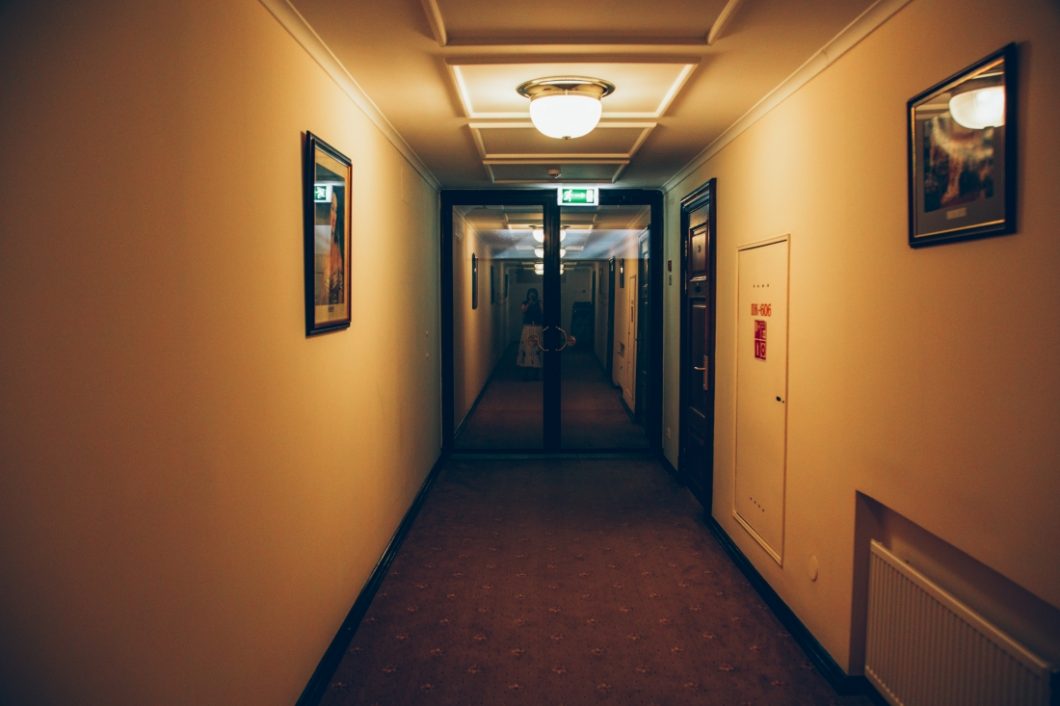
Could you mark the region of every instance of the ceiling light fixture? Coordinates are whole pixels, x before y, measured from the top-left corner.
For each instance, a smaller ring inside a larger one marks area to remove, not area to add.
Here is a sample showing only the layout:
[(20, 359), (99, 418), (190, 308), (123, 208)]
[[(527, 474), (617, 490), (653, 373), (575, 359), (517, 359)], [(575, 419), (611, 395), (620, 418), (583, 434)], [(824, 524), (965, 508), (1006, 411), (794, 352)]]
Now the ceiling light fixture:
[(519, 94), (530, 99), (530, 117), (536, 129), (547, 136), (559, 139), (570, 139), (580, 137), (592, 131), (599, 122), (602, 112), (601, 99), (614, 91), (614, 85), (600, 79), (581, 77), (548, 77), (525, 82), (516, 89)]

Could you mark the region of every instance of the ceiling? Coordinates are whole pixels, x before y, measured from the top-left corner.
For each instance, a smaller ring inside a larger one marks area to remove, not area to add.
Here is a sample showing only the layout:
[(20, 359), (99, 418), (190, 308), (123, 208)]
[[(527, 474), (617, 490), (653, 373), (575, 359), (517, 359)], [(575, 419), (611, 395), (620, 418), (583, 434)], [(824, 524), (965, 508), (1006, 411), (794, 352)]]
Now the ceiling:
[[(636, 242), (646, 234), (651, 217), (648, 206), (606, 206), (584, 209), (567, 208), (561, 212), (561, 257), (566, 264), (575, 264), (580, 261), (605, 260), (622, 251), (636, 250)], [(477, 234), (489, 260), (520, 260), (530, 265), (541, 260), (543, 244), (533, 236), (535, 230), (541, 239), (543, 215), (540, 206), (478, 206), (456, 207), (456, 217), (469, 225)]]
[[(584, 0), (574, 3), (564, 0), (289, 0), (294, 7), (443, 188), (478, 188), (577, 182), (644, 188), (659, 188), (876, 3), (872, 0)], [(590, 76), (612, 82), (617, 89), (604, 99), (601, 126), (583, 138), (561, 141), (541, 136), (529, 123), (528, 102), (514, 90), (526, 80), (558, 75)]]

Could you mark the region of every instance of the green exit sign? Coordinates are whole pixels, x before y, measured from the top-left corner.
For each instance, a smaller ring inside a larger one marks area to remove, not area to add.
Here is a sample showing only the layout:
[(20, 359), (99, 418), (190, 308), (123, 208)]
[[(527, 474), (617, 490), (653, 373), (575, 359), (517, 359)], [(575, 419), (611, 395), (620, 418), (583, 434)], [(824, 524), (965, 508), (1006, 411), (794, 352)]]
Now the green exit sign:
[(331, 201), (333, 185), (325, 183), (314, 183), (314, 202), (319, 203)]
[(563, 187), (558, 190), (558, 204), (569, 206), (597, 206), (599, 203), (599, 189), (595, 188), (571, 187)]

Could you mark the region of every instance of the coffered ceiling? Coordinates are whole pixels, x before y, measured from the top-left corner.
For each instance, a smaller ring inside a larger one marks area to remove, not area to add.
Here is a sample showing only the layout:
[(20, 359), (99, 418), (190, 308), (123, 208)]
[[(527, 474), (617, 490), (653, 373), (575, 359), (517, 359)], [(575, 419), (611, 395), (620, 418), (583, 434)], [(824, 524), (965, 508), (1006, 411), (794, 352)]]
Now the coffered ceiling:
[[(584, 182), (655, 188), (665, 183), (793, 76), (843, 42), (843, 36), (867, 32), (903, 0), (654, 0), (650, 2), (623, 0), (382, 0), (286, 0), (375, 106), (420, 163), (445, 188), (481, 188), (506, 185)], [(515, 88), (526, 80), (559, 75), (587, 76), (613, 82), (616, 91), (603, 99), (603, 117), (597, 130), (577, 140), (557, 140), (540, 135), (529, 122), (528, 101)]]

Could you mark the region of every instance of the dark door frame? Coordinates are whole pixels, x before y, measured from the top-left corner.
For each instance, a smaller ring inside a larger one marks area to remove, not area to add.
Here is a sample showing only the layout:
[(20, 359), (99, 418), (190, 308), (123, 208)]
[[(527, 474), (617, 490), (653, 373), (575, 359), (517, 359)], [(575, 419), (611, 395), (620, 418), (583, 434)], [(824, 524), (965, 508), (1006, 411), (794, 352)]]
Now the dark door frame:
[[(543, 212), (546, 272), (558, 273), (560, 260), (559, 244), (560, 212), (555, 188), (541, 189), (475, 190), (442, 190), (440, 202), (441, 251), (440, 293), (441, 297), (442, 427), (443, 454), (453, 451), (455, 430), (453, 406), (454, 400), (453, 366), (455, 357), (453, 335), (454, 313), (452, 208), (465, 205), (523, 205), (540, 206)], [(661, 191), (640, 189), (599, 189), (599, 206), (646, 205), (651, 209), (649, 267), (650, 305), (646, 314), (650, 317), (648, 343), (643, 352), (650, 356), (648, 394), (644, 423), (651, 450), (661, 454), (662, 390), (663, 234), (663, 195)], [(544, 442), (542, 452), (571, 451), (561, 448), (561, 359), (558, 353), (549, 353), (543, 381), (544, 411)], [(546, 276), (542, 284), (545, 323), (560, 324), (560, 278)]]
[[(680, 207), (680, 234), (681, 250), (680, 267), (681, 289), (680, 318), (679, 416), (678, 425), (680, 435), (678, 457), (678, 469), (709, 514), (712, 502), (713, 475), (714, 415), (716, 354), (717, 240), (716, 216), (717, 208), (716, 179), (711, 179), (683, 198)], [(692, 363), (688, 358), (690, 299), (687, 288), (689, 263), (688, 236), (691, 214), (704, 207), (708, 207), (708, 226), (707, 299), (710, 308), (706, 327), (709, 345), (707, 345), (708, 364), (704, 373), (708, 390), (707, 407), (710, 411), (707, 431), (707, 468), (702, 471), (701, 479), (692, 480), (687, 466), (685, 430), (685, 420), (689, 383), (687, 379)]]
[(608, 292), (607, 319), (608, 323), (607, 328), (607, 337), (606, 348), (607, 352), (606, 369), (609, 384), (613, 384), (614, 330), (615, 293), (616, 285), (616, 259), (612, 256), (608, 261)]

